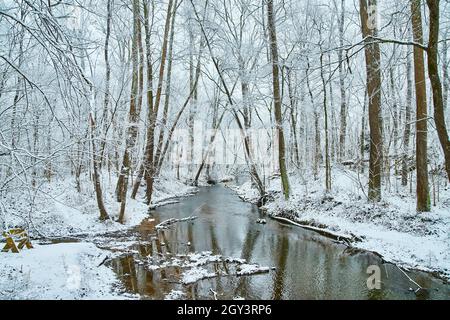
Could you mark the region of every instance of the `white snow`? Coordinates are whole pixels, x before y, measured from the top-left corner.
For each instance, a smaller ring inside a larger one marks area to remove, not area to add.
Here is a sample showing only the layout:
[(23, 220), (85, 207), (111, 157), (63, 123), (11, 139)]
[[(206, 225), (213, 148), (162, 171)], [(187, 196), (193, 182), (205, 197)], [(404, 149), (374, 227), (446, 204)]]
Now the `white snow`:
[[(100, 250), (94, 243), (102, 247), (101, 233), (125, 231), (148, 217), (148, 207), (144, 201), (145, 186), (141, 188), (137, 200), (127, 199), (125, 221), (123, 225), (115, 221), (119, 211), (119, 203), (115, 201), (114, 191), (116, 180), (103, 181), (104, 201), (111, 220), (102, 222), (98, 219), (99, 215), (96, 200), (91, 185), (86, 176), (82, 176), (82, 189), (80, 194), (75, 189), (74, 178), (56, 179), (39, 187), (36, 197), (29, 197), (29, 193), (10, 193), (0, 200), (5, 206), (0, 217), (0, 232), (15, 227), (22, 227), (33, 237), (64, 237), (88, 234), (93, 243), (65, 243), (49, 245), (35, 245), (35, 249), (22, 251), (18, 254), (0, 253), (0, 299), (104, 299), (115, 298), (119, 295), (113, 291), (113, 287), (119, 286), (114, 273), (111, 269), (101, 264), (105, 258), (105, 252), (112, 256), (118, 251), (128, 250), (135, 243), (131, 240), (107, 245), (109, 251)], [(185, 185), (174, 179), (162, 177), (155, 182), (154, 204), (165, 203), (170, 199), (195, 193), (197, 189)], [(136, 298), (121, 292), (120, 298)], [(0, 242), (0, 250), (5, 243)], [(107, 177), (106, 172), (102, 177)]]
[(185, 293), (181, 291), (177, 290), (173, 290), (165, 296), (164, 300), (180, 300), (184, 298), (185, 297)]
[[(112, 220), (103, 222), (99, 221), (99, 214), (95, 194), (92, 187), (92, 183), (83, 175), (81, 194), (76, 191), (74, 177), (56, 179), (49, 183), (42, 185), (31, 203), (29, 193), (10, 193), (0, 200), (5, 206), (5, 214), (0, 216), (0, 230), (19, 226), (28, 230), (31, 236), (64, 236), (80, 234), (98, 234), (110, 231), (125, 230), (132, 226), (137, 225), (148, 216), (148, 207), (144, 200), (145, 187), (141, 187), (136, 201), (128, 197), (125, 214), (125, 221), (123, 225), (116, 222), (118, 216), (120, 203), (116, 201), (114, 192), (117, 180), (112, 176), (110, 181), (106, 179), (103, 183), (105, 207)], [(197, 189), (186, 185), (172, 178), (162, 177), (155, 181), (153, 204), (165, 204), (168, 200), (189, 195), (195, 193)], [(108, 177), (107, 172), (101, 176)]]
[(192, 221), (197, 219), (197, 216), (190, 216), (190, 217), (179, 219), (171, 218), (164, 221), (158, 224), (155, 228), (158, 229), (167, 229), (174, 224), (181, 222), (187, 222)]
[(252, 275), (261, 273), (265, 273), (270, 271), (270, 268), (268, 267), (262, 267), (256, 264), (244, 264), (239, 266), (237, 272), (235, 273), (239, 276)]
[[(185, 285), (192, 284), (204, 279), (213, 278), (219, 276), (249, 276), (257, 274), (269, 272), (271, 268), (259, 266), (258, 264), (249, 264), (245, 259), (229, 257), (225, 257), (221, 255), (214, 255), (209, 251), (202, 252), (190, 253), (187, 255), (179, 255), (175, 257), (166, 257), (166, 260), (154, 262), (153, 258), (149, 258), (149, 263), (146, 267), (151, 270), (157, 270), (172, 267), (176, 267), (183, 270), (180, 282)], [(227, 263), (227, 270), (220, 270), (220, 268), (214, 268), (214, 271), (209, 270), (213, 263)]]
[[(80, 299), (112, 299), (119, 298), (119, 294), (113, 289), (119, 285), (113, 271), (104, 265), (100, 265), (106, 257), (105, 251), (99, 249), (92, 243), (63, 243), (62, 244), (37, 246), (30, 250), (24, 250), (17, 254), (9, 253), (0, 253), (0, 300), (9, 299), (61, 299), (65, 300)], [(120, 298), (125, 298), (122, 294)]]
[(186, 285), (192, 284), (198, 281), (203, 279), (212, 278), (217, 276), (215, 272), (210, 272), (204, 268), (200, 268), (199, 267), (195, 268), (189, 269), (183, 273), (182, 282), (185, 286)]

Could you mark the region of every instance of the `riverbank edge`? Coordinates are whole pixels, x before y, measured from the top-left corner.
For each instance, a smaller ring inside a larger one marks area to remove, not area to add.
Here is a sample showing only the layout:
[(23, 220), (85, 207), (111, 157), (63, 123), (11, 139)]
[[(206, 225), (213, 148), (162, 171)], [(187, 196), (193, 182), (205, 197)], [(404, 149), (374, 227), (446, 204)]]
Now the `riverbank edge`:
[[(0, 255), (11, 255), (9, 259), (0, 259), (0, 277), (8, 280), (0, 285), (0, 300), (28, 299), (51, 299), (74, 300), (92, 299), (101, 300), (139, 300), (140, 296), (126, 293), (119, 279), (111, 267), (104, 263), (116, 255), (112, 252), (97, 245), (93, 239), (114, 232), (125, 232), (134, 228), (143, 222), (147, 217), (151, 217), (150, 211), (170, 204), (177, 203), (183, 199), (196, 195), (200, 189), (184, 183), (185, 189), (166, 196), (160, 196), (140, 219), (134, 220), (130, 223), (121, 225), (113, 221), (109, 221), (109, 228), (86, 233), (69, 232), (59, 236), (29, 237), (35, 248), (28, 250), (24, 249), (17, 253), (10, 253), (0, 252)], [(81, 284), (71, 284), (71, 277), (74, 272), (77, 278), (84, 279)], [(54, 275), (48, 279), (44, 278), (39, 274), (50, 274)], [(31, 283), (35, 283), (38, 290), (31, 290)], [(65, 270), (67, 259), (72, 262)], [(5, 243), (0, 241), (0, 249)], [(52, 263), (57, 261), (65, 263)], [(62, 278), (68, 277), (67, 281)], [(90, 280), (85, 282), (85, 278)], [(96, 279), (92, 283), (91, 279)], [(82, 269), (79, 265), (83, 265)]]
[[(95, 196), (90, 184), (85, 183), (83, 189), (79, 192), (75, 192), (76, 181), (72, 176), (55, 179), (50, 183), (46, 183), (40, 186), (32, 200), (28, 193), (11, 193), (0, 198), (1, 203), (4, 204), (4, 210), (0, 210), (0, 232), (18, 228), (25, 229), (32, 240), (79, 237), (100, 235), (109, 232), (125, 231), (140, 224), (146, 218), (150, 216), (150, 211), (162, 206), (177, 202), (183, 198), (195, 195), (200, 189), (171, 177), (162, 176), (155, 181), (153, 200), (150, 206), (145, 203), (145, 191), (142, 187), (134, 200), (128, 196), (124, 222), (123, 224), (117, 222), (120, 205), (115, 196), (115, 189), (117, 180), (114, 176), (103, 184), (103, 199), (106, 210), (110, 218), (104, 221), (99, 220), (98, 206)], [(87, 182), (87, 177), (83, 177), (83, 181)], [(129, 186), (130, 193), (133, 186)], [(5, 240), (0, 237), (0, 242)]]
[[(314, 220), (297, 220), (298, 218), (294, 219), (286, 215), (284, 211), (278, 212), (270, 212), (270, 210), (264, 206), (258, 208), (266, 213), (268, 217), (281, 223), (286, 223), (300, 228), (318, 233), (345, 245), (349, 248), (355, 249), (370, 253), (375, 255), (381, 259), (383, 263), (390, 263), (406, 271), (424, 272), (432, 275), (436, 278), (440, 279), (446, 283), (450, 283), (450, 270), (443, 268), (431, 268), (419, 265), (413, 265), (400, 259), (396, 259), (388, 258), (387, 256), (376, 250), (370, 250), (358, 244), (362, 244), (365, 239), (365, 235), (358, 235), (351, 233), (347, 234), (336, 232), (330, 229), (330, 226), (321, 223), (318, 225)], [(244, 202), (258, 206), (258, 200), (249, 198), (239, 192), (239, 187), (231, 185), (226, 185), (224, 186), (233, 192)]]
[(176, 195), (171, 195), (164, 198), (159, 199), (155, 202), (148, 206), (148, 212), (145, 217), (144, 215), (142, 220), (137, 220), (132, 223), (128, 224), (122, 224), (123, 228), (119, 229), (114, 229), (103, 231), (99, 231), (87, 233), (69, 233), (65, 235), (52, 237), (53, 236), (43, 237), (30, 237), (30, 240), (38, 241), (40, 243), (51, 244), (52, 241), (65, 242), (80, 242), (86, 239), (86, 242), (90, 242), (88, 238), (92, 238), (102, 236), (112, 232), (126, 231), (131, 230), (136, 227), (140, 225), (146, 218), (151, 218), (151, 212), (159, 208), (178, 203), (183, 199), (188, 198), (194, 196), (199, 192), (199, 188), (196, 188), (195, 191), (187, 192), (182, 194)]

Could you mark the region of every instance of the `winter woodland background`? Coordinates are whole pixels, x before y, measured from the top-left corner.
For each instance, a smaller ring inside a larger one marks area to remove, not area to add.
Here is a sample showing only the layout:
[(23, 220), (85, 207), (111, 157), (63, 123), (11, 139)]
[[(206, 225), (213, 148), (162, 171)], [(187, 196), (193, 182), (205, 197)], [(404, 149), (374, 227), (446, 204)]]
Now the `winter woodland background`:
[[(172, 197), (192, 193), (195, 185), (248, 175), (248, 182), (233, 188), (246, 200), (265, 205), (271, 214), (373, 239), (366, 246), (369, 250), (397, 246), (398, 251), (383, 251), (394, 259), (399, 251), (405, 251), (402, 262), (449, 270), (450, 154), (448, 127), (450, 8), (449, 1), (337, 0), (328, 1), (268, 0), (95, 0), (0, 0), (0, 229), (22, 226), (35, 236), (64, 235), (140, 222), (147, 209)], [(431, 251), (435, 259), (426, 262)]]

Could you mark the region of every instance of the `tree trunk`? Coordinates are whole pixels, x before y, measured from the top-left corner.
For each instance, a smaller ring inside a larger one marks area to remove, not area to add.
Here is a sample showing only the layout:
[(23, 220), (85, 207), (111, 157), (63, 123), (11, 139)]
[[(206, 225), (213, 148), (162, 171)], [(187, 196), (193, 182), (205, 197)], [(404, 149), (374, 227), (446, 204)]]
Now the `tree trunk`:
[[(443, 79), (443, 98), (444, 109), (445, 111), (448, 107), (448, 100), (450, 83), (449, 72), (448, 68), (449, 68), (448, 47), (448, 41), (444, 41), (443, 44), (442, 53), (442, 57)], [(448, 35), (448, 30), (446, 34)]]
[(139, 0), (133, 0), (133, 27), (132, 54), (132, 81), (130, 99), (130, 105), (128, 118), (129, 124), (127, 131), (126, 142), (121, 171), (120, 175), (121, 183), (118, 188), (119, 199), (121, 203), (120, 208), (118, 222), (123, 223), (124, 219), (128, 186), (128, 182), (130, 171), (131, 162), (130, 157), (130, 153), (135, 145), (137, 137), (137, 125), (138, 117), (136, 108), (137, 106), (139, 79), (138, 62), (139, 58), (138, 45), (138, 32), (140, 15), (139, 12)]
[(111, 32), (112, 8), (112, 4), (113, 0), (108, 0), (107, 5), (107, 21), (105, 42), (104, 53), (105, 66), (106, 70), (105, 79), (105, 89), (103, 105), (103, 120), (102, 118), (103, 126), (103, 132), (104, 138), (101, 142), (100, 151), (100, 158), (99, 169), (101, 169), (104, 159), (104, 155), (106, 144), (106, 137), (108, 126), (108, 115), (110, 100), (110, 93), (111, 71), (111, 66), (109, 58), (109, 45)]
[[(198, 93), (195, 87), (190, 103), (190, 107), (188, 121), (188, 148), (187, 152), (188, 160), (188, 175), (190, 175), (194, 167), (194, 118), (197, 111), (197, 107)], [(190, 26), (189, 35), (190, 50), (189, 51), (189, 59), (190, 89), (192, 90), (194, 87), (194, 59), (193, 55), (194, 51), (194, 35), (192, 30), (192, 26)]]
[[(154, 106), (153, 106), (148, 103), (148, 116), (149, 114), (147, 133), (147, 143), (144, 157), (145, 169), (145, 177), (147, 186), (146, 193), (146, 201), (150, 206), (153, 191), (154, 175), (155, 168), (154, 159), (154, 136), (156, 124), (162, 92), (162, 88), (167, 54), (168, 40), (173, 2), (173, 0), (169, 0), (165, 24), (163, 44), (162, 47), (161, 58), (157, 91)], [(148, 92), (151, 90), (149, 87)]]
[(272, 63), (273, 83), (274, 107), (275, 120), (276, 124), (276, 129), (278, 140), (278, 156), (282, 185), (284, 195), (287, 200), (289, 197), (289, 183), (286, 165), (285, 154), (285, 144), (282, 120), (281, 99), (279, 77), (279, 65), (277, 41), (276, 33), (275, 20), (273, 6), (273, 0), (267, 0), (268, 16), (268, 25), (270, 42)]
[[(368, 191), (369, 200), (376, 202), (381, 201), (381, 169), (383, 158), (382, 125), (381, 110), (381, 92), (380, 53), (379, 44), (368, 38), (371, 36), (377, 36), (377, 27), (373, 22), (373, 18), (376, 17), (377, 0), (360, 0), (360, 14), (362, 33), (365, 40), (365, 52), (367, 80), (367, 87), (369, 102), (369, 117), (370, 139), (369, 179), (369, 193)], [(372, 12), (369, 18), (368, 6), (376, 12)]]
[[(417, 198), (417, 210), (420, 212), (426, 212), (430, 211), (429, 185), (428, 178), (427, 143), (427, 99), (425, 73), (423, 50), (415, 45), (414, 50), (414, 55), (416, 99), (416, 158), (417, 180), (416, 186)], [(421, 44), (423, 43), (422, 21), (421, 12), (421, 0), (411, 0), (412, 23), (413, 37), (414, 41)]]
[[(398, 149), (399, 135), (399, 120), (398, 116), (399, 114), (396, 89), (394, 75), (394, 68), (395, 67), (391, 66), (389, 71), (390, 85), (391, 89), (392, 109), (393, 130), (392, 128), (393, 134), (393, 156), (395, 171), (395, 175), (398, 175), (397, 168)], [(396, 50), (395, 46), (393, 50)]]
[(170, 36), (168, 54), (168, 65), (167, 72), (166, 85), (164, 105), (163, 113), (157, 147), (154, 164), (157, 166), (160, 160), (163, 144), (164, 136), (168, 118), (169, 106), (171, 91), (172, 62), (173, 56), (173, 44), (175, 33), (175, 25), (177, 6), (177, 0), (174, 0), (174, 7), (172, 17)]
[(340, 121), (339, 144), (339, 160), (341, 161), (345, 159), (346, 153), (346, 145), (347, 123), (347, 110), (346, 99), (344, 74), (343, 63), (344, 63), (343, 59), (344, 31), (345, 5), (344, 0), (341, 0), (341, 13), (339, 21), (339, 45), (340, 47), (338, 51), (339, 69), (339, 74), (340, 94), (341, 98), (340, 115)]
[[(147, 88), (146, 91), (147, 105), (152, 107), (147, 109), (147, 118), (148, 122), (150, 122), (151, 115), (151, 111), (153, 108), (154, 93), (153, 92), (153, 71), (151, 53), (151, 27), (149, 23), (150, 18), (149, 11), (149, 0), (143, 0), (144, 21), (145, 41), (145, 51), (147, 70), (147, 75), (146, 84)], [(132, 200), (136, 198), (142, 179), (145, 173), (145, 158), (139, 168), (133, 188), (131, 196)], [(147, 148), (147, 143), (144, 149), (144, 158)]]
[(97, 153), (95, 142), (95, 122), (91, 113), (90, 115), (91, 139), (93, 159), (93, 180), (97, 203), (100, 214), (100, 220), (103, 221), (109, 219), (109, 216), (104, 205), (101, 184), (100, 176), (98, 171), (101, 161), (101, 159)]
[(292, 86), (292, 70), (289, 68), (287, 68), (288, 96), (289, 94), (290, 108), (291, 128), (292, 132), (293, 142), (293, 151), (294, 157), (293, 162), (298, 169), (300, 167), (300, 163), (299, 148), (297, 132), (297, 119), (298, 115), (297, 110), (297, 103), (294, 94)]
[(211, 146), (212, 147), (216, 137), (218, 130), (220, 127), (222, 121), (225, 114), (225, 110), (220, 117), (215, 125), (213, 125), (214, 130), (212, 135), (211, 135), (209, 143), (207, 148), (202, 158), (202, 162), (199, 168), (198, 169), (193, 181), (193, 184), (196, 185), (198, 184), (198, 180), (207, 160), (210, 150)]
[(326, 83), (323, 71), (323, 52), (320, 56), (321, 76), (322, 83), (323, 87), (323, 103), (324, 119), (325, 141), (325, 166), (326, 176), (325, 181), (326, 191), (329, 192), (331, 191), (331, 169), (329, 149), (329, 132), (328, 115), (327, 100), (327, 96)]
[(366, 137), (366, 119), (367, 99), (367, 89), (366, 89), (364, 94), (363, 111), (361, 119), (361, 123), (360, 144), (360, 172), (364, 174), (365, 168), (364, 162), (366, 147), (366, 141), (365, 143)]
[(173, 134), (182, 115), (186, 109), (189, 104), (194, 93), (197, 89), (197, 85), (199, 81), (200, 74), (201, 68), (201, 53), (202, 55), (204, 45), (201, 42), (198, 57), (197, 66), (196, 68), (194, 85), (189, 94), (183, 105), (179, 111), (176, 116), (173, 124), (168, 132), (168, 136), (164, 145), (161, 155), (159, 159), (159, 163), (157, 164), (156, 173), (160, 173), (159, 172), (163, 164), (163, 161), (168, 150), (172, 139)]
[(407, 93), (405, 111), (405, 128), (403, 138), (403, 143), (404, 147), (402, 161), (402, 186), (407, 186), (408, 182), (408, 178), (409, 166), (408, 161), (410, 144), (411, 126), (411, 117), (412, 95), (412, 64), (409, 49), (407, 55), (406, 74), (407, 72)]
[(313, 108), (314, 126), (314, 143), (313, 166), (313, 171), (314, 179), (317, 180), (318, 176), (319, 167), (321, 159), (321, 143), (319, 127), (319, 115), (314, 104), (314, 100), (309, 78), (309, 60), (308, 65), (306, 72), (306, 82), (308, 90), (312, 108)]
[(428, 71), (433, 93), (434, 113), (434, 119), (440, 143), (444, 153), (445, 161), (445, 167), (449, 181), (450, 183), (450, 143), (449, 136), (447, 131), (444, 111), (443, 96), (442, 88), (438, 68), (438, 49), (439, 27), (439, 12), (440, 0), (427, 0), (427, 4), (430, 12), (430, 17), (428, 55)]

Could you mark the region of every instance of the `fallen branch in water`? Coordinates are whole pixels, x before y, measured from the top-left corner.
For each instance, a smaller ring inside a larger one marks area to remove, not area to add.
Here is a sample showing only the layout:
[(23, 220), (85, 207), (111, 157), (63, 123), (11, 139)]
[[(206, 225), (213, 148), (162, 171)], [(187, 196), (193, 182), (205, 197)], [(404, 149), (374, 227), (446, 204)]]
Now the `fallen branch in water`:
[(361, 240), (353, 236), (335, 233), (331, 231), (316, 227), (304, 224), (301, 224), (287, 218), (275, 216), (270, 217), (276, 220), (285, 222), (308, 230), (314, 231), (327, 237), (334, 239), (334, 240), (343, 242), (349, 245), (353, 242), (356, 241)]
[(240, 266), (239, 265), (236, 275), (239, 276), (257, 275), (260, 274), (267, 273), (271, 270), (270, 269), (269, 267), (262, 267), (258, 265), (254, 264), (244, 264)]
[(212, 289), (210, 287), (210, 292), (213, 294), (214, 300), (218, 300), (217, 297), (217, 292), (216, 292)]
[(172, 218), (164, 221), (158, 224), (155, 228), (158, 230), (162, 229), (166, 229), (173, 225), (174, 224), (181, 222), (193, 221), (194, 220), (198, 218), (197, 216), (190, 216), (190, 217), (179, 219)]
[(208, 272), (206, 269), (202, 268), (188, 269), (183, 275), (181, 282), (184, 285), (188, 285), (193, 284), (199, 281), (213, 278), (218, 277), (230, 277), (234, 276), (238, 277), (247, 276), (251, 276), (263, 274), (271, 272), (269, 267), (262, 267), (256, 264), (243, 264), (234, 272), (222, 272), (218, 271), (212, 272)]
[[(236, 276), (234, 277), (250, 276), (267, 273), (275, 269), (248, 262), (247, 260), (241, 258), (227, 257), (220, 255), (213, 255), (212, 252), (203, 252), (199, 253), (191, 253), (187, 255), (179, 255), (168, 258), (166, 261), (158, 261), (157, 264), (147, 265), (148, 270), (159, 270), (173, 267), (183, 269), (183, 271), (180, 283), (184, 285), (189, 285), (202, 280), (218, 277), (227, 277)], [(218, 270), (218, 266), (224, 266), (224, 270)], [(215, 264), (217, 267), (210, 267), (209, 264)]]
[(406, 272), (402, 270), (398, 265), (397, 267), (409, 280), (411, 282), (417, 286), (418, 288), (419, 289), (415, 290), (416, 295), (418, 291), (419, 293), (419, 291), (424, 288), (421, 286), (416, 282), (409, 276), (408, 276)]

